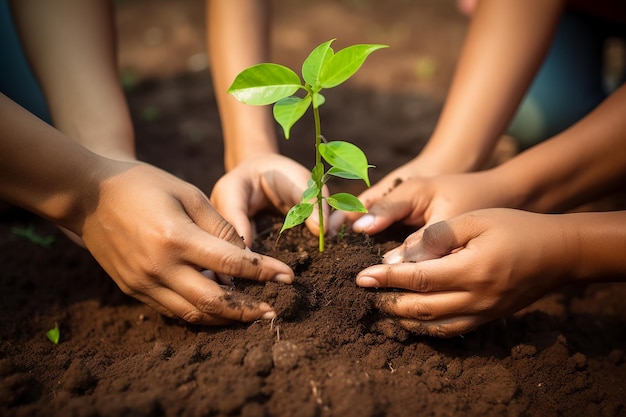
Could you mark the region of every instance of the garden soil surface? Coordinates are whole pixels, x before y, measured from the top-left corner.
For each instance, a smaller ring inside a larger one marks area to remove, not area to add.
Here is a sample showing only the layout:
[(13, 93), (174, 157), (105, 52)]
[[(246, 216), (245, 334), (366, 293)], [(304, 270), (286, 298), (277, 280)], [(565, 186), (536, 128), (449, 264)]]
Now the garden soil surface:
[[(357, 271), (380, 261), (382, 253), (400, 243), (410, 231), (402, 226), (372, 237), (348, 233), (340, 239), (328, 239), (326, 252), (319, 254), (316, 239), (303, 228), (292, 229), (276, 242), (277, 218), (269, 214), (259, 218), (256, 250), (286, 261), (297, 273), (294, 285), (236, 280), (236, 289), (275, 305), (278, 319), (224, 327), (193, 326), (163, 317), (150, 308), (123, 294), (86, 251), (72, 244), (53, 225), (15, 208), (2, 211), (0, 222), (0, 416), (275, 416), (279, 417), (480, 416), (626, 416), (626, 287), (619, 283), (567, 288), (550, 294), (516, 314), (488, 324), (459, 338), (441, 339), (410, 334), (382, 316), (371, 305), (376, 292), (357, 288), (354, 282)], [(419, 152), (436, 121), (466, 25), (451, 1), (281, 1), (274, 1), (273, 60), (296, 68), (313, 46), (336, 36), (338, 47), (365, 42), (389, 43), (392, 48), (376, 52), (352, 81), (327, 94), (322, 116), (324, 133), (328, 139), (351, 140), (365, 149), (376, 168), (371, 172), (374, 181)], [(120, 38), (120, 62), (136, 127), (139, 157), (200, 186), (206, 193), (223, 172), (221, 134), (204, 50), (202, 1), (116, 1)], [(280, 142), (283, 152), (305, 164), (311, 165), (309, 120), (295, 127), (292, 140)], [(361, 191), (360, 185), (347, 182), (330, 183), (333, 190)], [(49, 341), (45, 333), (57, 323), (61, 332), (58, 346)]]

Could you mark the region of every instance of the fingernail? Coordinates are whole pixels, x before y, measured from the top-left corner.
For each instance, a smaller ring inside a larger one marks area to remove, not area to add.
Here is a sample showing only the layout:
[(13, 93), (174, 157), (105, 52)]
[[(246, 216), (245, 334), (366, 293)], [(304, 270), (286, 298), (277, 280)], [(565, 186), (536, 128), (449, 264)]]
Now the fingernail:
[(359, 231), (363, 231), (369, 228), (373, 225), (375, 221), (375, 217), (374, 216), (370, 214), (366, 214), (354, 222), (353, 227), (354, 230)]
[(265, 320), (270, 320), (276, 317), (276, 313), (273, 311), (266, 311), (260, 318), (260, 319)]
[(293, 277), (289, 274), (284, 273), (280, 273), (276, 275), (275, 275), (273, 279), (273, 281), (281, 282), (287, 284), (291, 284), (293, 281)]
[(380, 287), (380, 282), (374, 278), (369, 276), (363, 276), (357, 278), (357, 284), (362, 287), (368, 287), (370, 288), (375, 287)]
[(398, 264), (404, 262), (404, 258), (401, 254), (394, 252), (389, 252), (383, 256), (383, 263), (388, 264)]

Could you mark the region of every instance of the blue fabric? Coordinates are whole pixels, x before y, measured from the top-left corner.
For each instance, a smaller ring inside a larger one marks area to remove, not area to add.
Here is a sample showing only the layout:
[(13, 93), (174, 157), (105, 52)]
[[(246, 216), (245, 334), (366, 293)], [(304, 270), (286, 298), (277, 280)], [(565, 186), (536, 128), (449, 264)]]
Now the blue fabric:
[[(611, 24), (590, 17), (568, 12), (562, 18), (549, 53), (518, 110), (516, 115), (509, 128), (508, 134), (516, 139), (522, 149), (532, 146), (561, 132), (585, 116), (610, 94), (610, 89), (607, 85), (604, 74), (604, 51), (606, 39), (611, 36), (624, 36), (626, 29), (624, 25)], [(618, 84), (624, 81), (623, 74)]]
[(11, 15), (10, 7), (7, 0), (0, 0), (0, 92), (19, 104), (46, 122), (50, 123), (50, 117), (45, 99), (37, 82), (31, 71), (23, 52)]

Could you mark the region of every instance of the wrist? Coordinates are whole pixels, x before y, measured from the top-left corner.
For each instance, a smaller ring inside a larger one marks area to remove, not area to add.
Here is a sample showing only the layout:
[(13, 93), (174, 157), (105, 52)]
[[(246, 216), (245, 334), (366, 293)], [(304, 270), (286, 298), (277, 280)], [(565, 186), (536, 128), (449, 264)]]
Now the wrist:
[(230, 146), (228, 141), (225, 142), (225, 147), (224, 160), (225, 168), (227, 172), (233, 169), (245, 161), (263, 154), (278, 154), (279, 152), (275, 140), (270, 140), (266, 138), (249, 138), (244, 142), (236, 142), (235, 146)]
[(558, 216), (561, 221), (561, 232), (565, 239), (565, 246), (570, 254), (569, 262), (571, 269), (569, 275), (574, 282), (587, 283), (606, 281), (624, 281), (626, 276), (626, 259), (623, 255), (626, 245), (626, 230), (624, 226), (626, 222), (626, 211), (618, 211), (614, 212), (603, 212), (571, 213)]

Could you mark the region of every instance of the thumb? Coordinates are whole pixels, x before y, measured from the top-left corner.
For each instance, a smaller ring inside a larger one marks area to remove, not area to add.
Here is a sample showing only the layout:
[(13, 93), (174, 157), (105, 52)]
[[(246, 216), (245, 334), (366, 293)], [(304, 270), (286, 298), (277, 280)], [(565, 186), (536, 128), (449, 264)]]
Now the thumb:
[(384, 255), (384, 263), (392, 264), (404, 262), (418, 262), (443, 257), (464, 246), (475, 236), (467, 231), (466, 222), (459, 218), (454, 218), (447, 221), (441, 221), (421, 229), (417, 232), (409, 236), (401, 246), (390, 251)]

